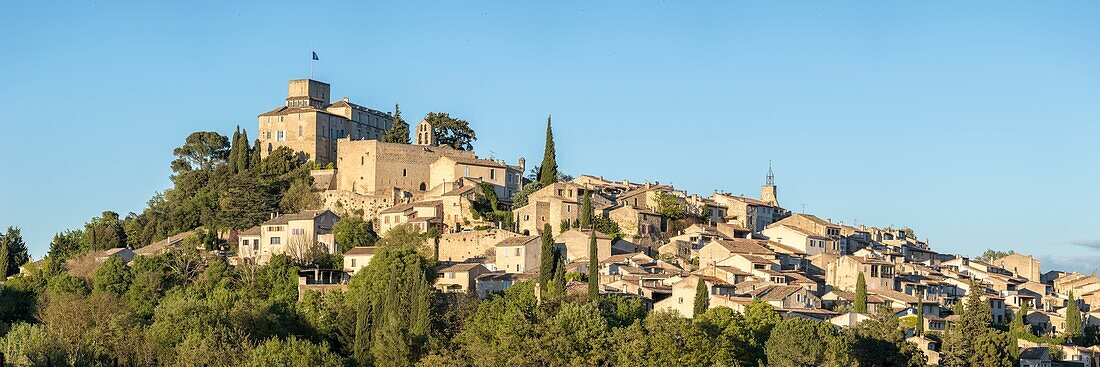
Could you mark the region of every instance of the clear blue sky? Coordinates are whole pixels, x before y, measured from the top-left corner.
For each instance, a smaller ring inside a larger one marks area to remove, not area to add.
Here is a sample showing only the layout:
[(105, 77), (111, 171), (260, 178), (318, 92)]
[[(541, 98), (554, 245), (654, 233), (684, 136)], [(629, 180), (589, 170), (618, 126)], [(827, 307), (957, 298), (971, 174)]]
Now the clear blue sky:
[(773, 160), (782, 205), (838, 221), (913, 227), (940, 252), (976, 254), (990, 246), (1042, 255), (1045, 265), (1089, 271), (1100, 266), (1100, 102), (1100, 4), (1093, 2), (992, 2), (968, 5), (878, 1), (859, 3), (731, 2), (709, 3), (652, 2), (532, 4), (447, 2), (388, 5), (372, 4), (254, 3), (214, 1), (181, 3), (13, 2), (0, 11), (1, 81), (0, 225), (21, 226), (35, 258), (43, 255), (54, 232), (76, 227), (104, 210), (139, 212), (154, 193), (169, 187), (171, 152), (190, 131), (215, 130), (228, 135), (238, 123), (255, 137), (256, 115), (283, 103), (287, 80), (308, 76), (310, 49), (321, 55), (314, 76), (333, 85), (333, 95), (389, 112), (397, 101), (411, 121), (430, 111), (445, 111), (469, 120), (480, 136), (474, 147), (483, 155), (539, 163), (546, 115), (553, 113), (560, 165), (566, 173), (667, 182), (704, 195), (717, 189), (756, 196), (769, 160)]

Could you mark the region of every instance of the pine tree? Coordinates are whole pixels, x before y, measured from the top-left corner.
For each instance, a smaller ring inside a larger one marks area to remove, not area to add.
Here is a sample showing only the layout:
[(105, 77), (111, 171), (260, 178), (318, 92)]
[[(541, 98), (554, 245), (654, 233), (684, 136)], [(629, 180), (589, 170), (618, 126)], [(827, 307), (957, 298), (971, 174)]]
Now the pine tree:
[(1066, 310), (1065, 322), (1066, 322), (1065, 334), (1070, 340), (1075, 340), (1083, 335), (1082, 324), (1082, 318), (1079, 306), (1076, 301), (1072, 290), (1068, 292), (1068, 304)]
[(548, 289), (548, 285), (552, 279), (554, 270), (554, 243), (552, 235), (552, 228), (548, 222), (544, 227), (542, 234), (542, 243), (540, 255), (539, 281), (540, 289), (544, 292)]
[(409, 124), (403, 119), (399, 108), (399, 104), (395, 104), (395, 111), (393, 117), (393, 126), (385, 134), (382, 141), (390, 143), (410, 144), (410, 135)]
[(585, 193), (582, 204), (579, 221), (579, 228), (584, 229), (593, 229), (593, 214), (594, 210), (590, 191)]
[(709, 306), (709, 295), (708, 288), (705, 282), (702, 278), (699, 278), (697, 284), (696, 295), (695, 295), (693, 311), (694, 318), (706, 312)]
[(867, 296), (867, 290), (864, 275), (862, 272), (858, 274), (856, 285), (853, 311), (857, 313), (868, 313)]
[(589, 254), (588, 277), (588, 292), (589, 300), (596, 300), (599, 295), (599, 289), (600, 285), (598, 269), (599, 265), (597, 243), (594, 229), (590, 229)]
[(959, 319), (945, 339), (943, 349), (944, 365), (949, 367), (980, 366), (992, 365), (1001, 356), (993, 354), (982, 347), (990, 342), (999, 342), (995, 337), (990, 335), (993, 331), (990, 326), (992, 314), (989, 304), (981, 298), (982, 286), (975, 281), (972, 281), (965, 301), (965, 305)]
[(548, 115), (546, 137), (543, 162), (540, 166), (539, 181), (544, 187), (556, 182), (557, 182), (558, 172), (558, 166), (556, 162), (556, 156), (555, 145), (553, 137), (551, 122), (551, 119)]
[(25, 243), (21, 235), (21, 230), (16, 227), (8, 227), (6, 233), (0, 236), (0, 240), (5, 248), (5, 252), (4, 261), (6, 265), (3, 269), (6, 269), (5, 276), (15, 274), (19, 272), (19, 268), (30, 260)]

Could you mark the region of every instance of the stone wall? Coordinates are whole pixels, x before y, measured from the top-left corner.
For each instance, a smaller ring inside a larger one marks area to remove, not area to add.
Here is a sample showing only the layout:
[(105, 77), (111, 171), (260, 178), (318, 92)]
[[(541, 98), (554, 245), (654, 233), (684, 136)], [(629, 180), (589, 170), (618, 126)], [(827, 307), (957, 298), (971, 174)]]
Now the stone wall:
[(449, 147), (433, 147), (379, 142), (374, 140), (355, 140), (341, 139), (338, 145), (337, 174), (337, 186), (339, 190), (370, 194), (388, 190), (394, 187), (411, 192), (422, 192), (430, 189), (431, 164), (441, 157), (446, 156), (472, 158), (476, 157), (473, 152), (456, 150)]
[(369, 195), (337, 190), (327, 190), (320, 193), (322, 200), (324, 209), (327, 209), (342, 217), (354, 215), (361, 215), (364, 219), (371, 220), (377, 218), (379, 212), (394, 206), (400, 203), (399, 199), (394, 195)]
[(480, 256), (493, 255), (496, 244), (506, 239), (519, 236), (519, 234), (509, 231), (497, 229), (489, 229), (476, 231), (447, 234), (443, 234), (439, 241), (439, 260), (444, 261), (460, 261)]

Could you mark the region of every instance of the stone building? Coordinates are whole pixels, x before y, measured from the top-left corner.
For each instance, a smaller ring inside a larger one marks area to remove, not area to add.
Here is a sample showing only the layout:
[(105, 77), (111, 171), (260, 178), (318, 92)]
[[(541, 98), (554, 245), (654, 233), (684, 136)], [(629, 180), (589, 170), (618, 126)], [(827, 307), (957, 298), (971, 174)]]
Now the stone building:
[(246, 263), (260, 265), (267, 263), (273, 255), (285, 254), (293, 258), (300, 259), (314, 255), (318, 250), (327, 253), (335, 253), (337, 248), (332, 231), (333, 226), (340, 218), (329, 210), (309, 210), (294, 214), (278, 215), (257, 227), (244, 231), (239, 237), (239, 257)]
[(305, 158), (323, 164), (336, 162), (338, 139), (347, 138), (352, 140), (379, 139), (393, 126), (393, 118), (390, 114), (351, 103), (347, 97), (335, 103), (330, 103), (330, 84), (310, 79), (290, 80), (288, 88), (288, 96), (282, 106), (259, 115), (259, 137), (261, 154), (264, 158), (276, 148), (287, 147), (304, 155)]
[(850, 256), (842, 256), (836, 260), (829, 263), (825, 266), (826, 274), (826, 283), (838, 289), (851, 292), (855, 290), (858, 274), (863, 273), (868, 290), (893, 290), (895, 281), (895, 264), (879, 259), (848, 255)]
[(1041, 276), (1040, 261), (1030, 255), (1014, 254), (1010, 254), (999, 259), (993, 260), (993, 264), (1012, 272), (1017, 276), (1025, 278), (1031, 281), (1040, 281)]
[(586, 191), (583, 186), (569, 182), (557, 182), (542, 188), (528, 195), (528, 205), (515, 209), (513, 214), (517, 225), (517, 231), (525, 235), (532, 235), (541, 234), (545, 224), (550, 224), (554, 234), (560, 233), (562, 221), (572, 222), (579, 220), (580, 203)]

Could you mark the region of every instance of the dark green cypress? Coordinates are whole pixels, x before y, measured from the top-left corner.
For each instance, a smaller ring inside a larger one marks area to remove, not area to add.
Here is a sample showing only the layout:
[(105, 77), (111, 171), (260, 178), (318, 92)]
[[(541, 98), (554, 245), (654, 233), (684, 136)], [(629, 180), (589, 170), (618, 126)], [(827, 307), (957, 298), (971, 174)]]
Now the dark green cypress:
[(855, 296), (854, 305), (853, 311), (857, 313), (868, 313), (867, 296), (867, 291), (865, 279), (862, 272), (858, 274), (855, 292)]
[(590, 229), (589, 255), (588, 276), (588, 295), (590, 300), (596, 300), (599, 295), (599, 276), (598, 269), (599, 265), (597, 243), (594, 229)]
[(547, 123), (546, 138), (544, 152), (544, 157), (540, 168), (539, 181), (544, 187), (553, 183), (557, 182), (558, 170), (558, 166), (556, 162), (556, 156), (555, 145), (553, 137), (551, 122), (551, 117), (548, 115)]
[(548, 288), (548, 283), (552, 280), (554, 269), (554, 253), (553, 249), (554, 242), (552, 236), (552, 227), (547, 223), (544, 227), (542, 234), (541, 259), (540, 258), (539, 280), (540, 288), (544, 293)]
[(251, 157), (250, 156), (249, 138), (248, 140), (247, 130), (242, 130), (239, 138), (240, 151), (236, 158), (236, 166), (237, 172), (244, 172), (248, 170)]
[(230, 148), (227, 161), (229, 171), (235, 173), (240, 171), (237, 165), (238, 163), (238, 159), (241, 154), (240, 149), (240, 126), (238, 125), (235, 130), (232, 137)]
[(693, 317), (697, 317), (706, 312), (709, 307), (709, 293), (708, 288), (705, 282), (702, 278), (699, 278), (697, 284), (696, 295), (695, 295), (693, 311)]
[(579, 228), (584, 229), (592, 229), (593, 223), (593, 212), (594, 210), (590, 191), (586, 193), (583, 199), (581, 211), (579, 221)]
[(409, 124), (402, 118), (398, 103), (395, 106), (395, 111), (393, 117), (393, 125), (385, 134), (382, 140), (385, 142), (391, 143), (410, 144), (410, 135)]
[(250, 169), (256, 169), (260, 166), (261, 160), (261, 149), (262, 149), (260, 140), (256, 139), (251, 151), (250, 163), (249, 164)]

